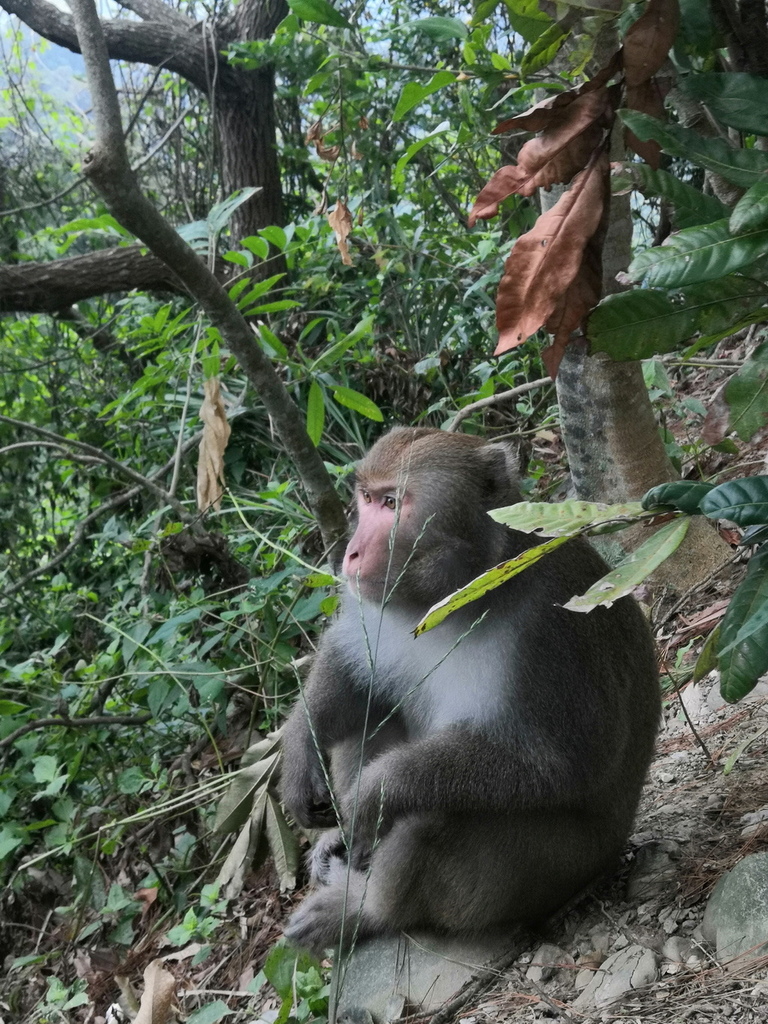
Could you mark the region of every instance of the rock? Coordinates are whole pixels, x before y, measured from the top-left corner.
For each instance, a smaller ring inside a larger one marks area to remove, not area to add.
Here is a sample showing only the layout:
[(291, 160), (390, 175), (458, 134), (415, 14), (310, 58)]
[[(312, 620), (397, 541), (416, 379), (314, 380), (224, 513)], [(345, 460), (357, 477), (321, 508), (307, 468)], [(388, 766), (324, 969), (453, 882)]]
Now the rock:
[(662, 839), (652, 841), (639, 848), (627, 884), (627, 893), (629, 898), (647, 900), (669, 891), (670, 884), (677, 878), (677, 863), (681, 857), (681, 848), (677, 842)]
[(363, 1024), (366, 1013), (378, 1024), (398, 1019), (406, 1007), (433, 1013), (455, 994), (466, 982), (483, 973), (484, 966), (510, 949), (515, 937), (511, 934), (472, 939), (464, 937), (439, 938), (432, 935), (385, 937), (360, 943), (349, 958), (334, 968), (330, 997), (331, 1009), (330, 1020), (335, 1015), (342, 1024)]
[(601, 1009), (646, 986), (657, 980), (658, 974), (658, 963), (656, 955), (652, 950), (638, 945), (631, 945), (607, 959), (589, 984), (573, 1003), (574, 1010), (585, 1011), (592, 1007)]
[[(572, 956), (560, 947), (549, 943), (543, 943), (533, 954), (532, 961), (524, 976), (535, 985), (541, 985), (551, 980), (564, 965), (573, 966), (575, 962)], [(567, 969), (562, 972), (568, 975), (569, 979), (573, 972)]]
[(662, 956), (666, 959), (676, 963), (685, 963), (693, 955), (694, 949), (694, 945), (691, 940), (679, 936), (675, 936), (666, 940), (662, 949)]
[(662, 783), (668, 784), (674, 782), (676, 777), (673, 773), (663, 771), (658, 773), (658, 780)]
[(719, 880), (708, 901), (701, 927), (701, 932), (706, 941), (714, 947), (719, 960), (728, 960), (750, 951), (753, 956), (765, 955), (768, 951), (768, 852), (748, 855)]

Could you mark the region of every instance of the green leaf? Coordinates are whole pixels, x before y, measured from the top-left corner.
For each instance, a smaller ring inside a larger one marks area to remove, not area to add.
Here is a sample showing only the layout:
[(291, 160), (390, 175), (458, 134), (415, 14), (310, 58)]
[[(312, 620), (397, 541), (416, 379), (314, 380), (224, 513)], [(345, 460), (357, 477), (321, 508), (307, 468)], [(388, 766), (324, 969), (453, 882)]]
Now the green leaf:
[[(539, 0), (506, 0), (507, 14), (511, 25), (515, 32), (522, 36), (527, 43), (534, 43), (552, 23), (551, 18), (540, 9)], [(474, 21), (478, 20), (480, 10), (482, 5), (480, 4)]]
[(704, 139), (695, 132), (677, 125), (666, 124), (638, 111), (620, 110), (619, 115), (629, 129), (642, 140), (655, 139), (667, 153), (683, 158), (721, 175), (734, 184), (749, 188), (760, 180), (768, 170), (768, 154), (758, 150), (735, 149), (722, 139)]
[(713, 116), (725, 125), (740, 131), (768, 136), (768, 79), (742, 72), (708, 72), (679, 77), (678, 86), (682, 93), (705, 105)]
[(436, 129), (429, 134), (413, 143), (407, 148), (405, 152), (397, 161), (392, 178), (394, 188), (401, 188), (405, 182), (405, 168), (412, 158), (423, 148), (428, 145), (439, 135), (450, 129), (450, 122), (444, 120)]
[(768, 476), (755, 476), (727, 482), (716, 487), (700, 501), (700, 511), (709, 518), (724, 518), (732, 521), (742, 527), (747, 526), (768, 524)]
[(292, 998), (295, 974), (303, 973), (313, 968), (319, 969), (320, 965), (318, 961), (307, 952), (283, 945), (276, 945), (269, 954), (263, 968), (265, 975), (283, 1001)]
[(13, 700), (2, 699), (0, 702), (0, 716), (16, 714), (20, 712), (28, 709), (28, 705), (23, 704)]
[(56, 778), (58, 767), (57, 759), (51, 755), (39, 755), (35, 760), (33, 766), (33, 774), (36, 781), (42, 783), (47, 783), (52, 781)]
[(230, 220), (236, 209), (257, 193), (261, 191), (261, 187), (249, 186), (236, 191), (226, 199), (210, 208), (207, 218), (207, 223), (210, 233), (215, 236), (219, 234)]
[(288, 0), (288, 6), (295, 15), (306, 21), (343, 28), (352, 28), (351, 23), (326, 0)]
[(598, 606), (610, 607), (615, 601), (631, 593), (641, 583), (665, 560), (677, 549), (687, 533), (690, 519), (681, 517), (661, 528), (608, 574), (594, 584), (582, 595), (574, 597), (563, 606), (567, 609), (574, 611), (589, 611)]
[[(721, 624), (719, 662), (721, 677), (721, 694), (725, 700), (732, 703), (745, 696), (768, 669), (768, 625), (764, 621), (765, 610), (768, 605), (768, 549), (762, 548), (750, 560), (746, 576), (733, 595)], [(750, 621), (760, 616), (763, 624), (753, 631), (749, 627)], [(737, 641), (740, 634), (744, 636), (743, 640)]]
[(310, 385), (307, 406), (307, 432), (316, 448), (322, 437), (325, 416), (324, 393), (317, 381), (313, 380)]
[(259, 230), (259, 235), (266, 239), (269, 244), (281, 251), (285, 250), (288, 243), (288, 237), (285, 230), (278, 225), (269, 225)]
[(768, 181), (761, 181), (751, 187), (747, 192), (737, 203), (730, 218), (729, 225), (730, 231), (735, 234), (768, 225)]
[(535, 40), (523, 57), (520, 70), (522, 77), (526, 78), (550, 64), (564, 44), (570, 33), (570, 29), (565, 29), (558, 23), (553, 23)]
[(622, 164), (621, 178), (630, 180), (644, 196), (662, 198), (674, 207), (673, 222), (677, 228), (686, 228), (713, 222), (728, 216), (728, 207), (713, 196), (705, 194), (671, 174), (663, 170), (654, 170), (645, 163)]
[(229, 1008), (223, 1000), (218, 999), (193, 1011), (186, 1019), (186, 1024), (214, 1024), (225, 1017), (235, 1012), (235, 1011)]
[(706, 640), (696, 661), (693, 672), (693, 681), (697, 682), (701, 680), (708, 674), (717, 667), (717, 648), (719, 643), (720, 627), (719, 623), (710, 633)]
[(366, 417), (377, 422), (383, 422), (384, 417), (378, 406), (372, 401), (360, 393), (352, 389), (334, 385), (333, 392), (334, 397), (338, 403), (357, 412)]
[(520, 502), (508, 507), (492, 510), (488, 513), (494, 520), (516, 530), (527, 533), (536, 533), (548, 537), (572, 536), (583, 527), (598, 523), (636, 516), (642, 513), (642, 507), (639, 502), (612, 505), (574, 500), (556, 503), (540, 502)]
[(736, 431), (741, 440), (748, 441), (761, 429), (768, 424), (768, 344), (763, 344), (754, 351), (752, 355), (726, 384), (723, 394), (723, 398), (730, 411), (728, 427), (730, 431)]
[(644, 279), (648, 286), (674, 287), (721, 278), (753, 264), (768, 252), (768, 228), (757, 228), (735, 236), (730, 233), (727, 221), (723, 220), (705, 226), (685, 229), (669, 237), (663, 245), (645, 250), (632, 261), (628, 271), (629, 276), (636, 281)]
[(361, 340), (370, 336), (372, 332), (374, 316), (370, 315), (363, 318), (353, 329), (350, 333), (344, 336), (323, 352), (307, 367), (310, 373), (327, 367), (338, 361), (341, 356), (350, 348)]
[(178, 633), (179, 627), (199, 620), (203, 611), (201, 607), (193, 607), (169, 619), (158, 628), (146, 642), (147, 647), (166, 639), (171, 636), (175, 637)]
[(414, 28), (435, 42), (441, 42), (466, 39), (469, 33), (467, 26), (457, 18), (441, 16), (435, 16), (404, 23), (403, 29)]
[(660, 506), (670, 507), (691, 515), (699, 513), (701, 499), (714, 488), (714, 484), (679, 480), (659, 485), (649, 490), (643, 497), (641, 503), (643, 508), (647, 510)]
[(292, 890), (296, 885), (296, 877), (300, 860), (300, 855), (298, 841), (294, 833), (288, 824), (282, 809), (272, 795), (268, 794), (266, 809), (266, 832), (278, 877), (281, 891)]
[(242, 827), (250, 814), (257, 790), (266, 786), (272, 773), (277, 766), (279, 754), (275, 753), (242, 770), (235, 774), (217, 809), (214, 829), (223, 832), (234, 831)]
[(440, 624), (448, 615), (462, 607), (480, 598), (490, 591), (500, 586), (534, 564), (551, 551), (570, 540), (568, 536), (555, 538), (523, 552), (515, 558), (499, 564), (431, 607), (415, 628), (414, 633), (416, 637)]
[(269, 244), (267, 240), (259, 236), (249, 236), (241, 240), (240, 244), (262, 260), (268, 259), (269, 251)]
[(442, 88), (454, 82), (456, 77), (451, 71), (438, 71), (426, 86), (413, 82), (408, 82), (404, 87), (392, 116), (393, 121), (401, 120), (406, 114), (428, 96)]
[(655, 354), (670, 351), (687, 341), (698, 331), (706, 335), (729, 329), (744, 316), (756, 310), (762, 311), (768, 298), (763, 282), (735, 275), (709, 283), (692, 285), (669, 293), (663, 290), (643, 288), (607, 296), (593, 311), (588, 320), (588, 335), (592, 351), (604, 351), (616, 360), (647, 359)]

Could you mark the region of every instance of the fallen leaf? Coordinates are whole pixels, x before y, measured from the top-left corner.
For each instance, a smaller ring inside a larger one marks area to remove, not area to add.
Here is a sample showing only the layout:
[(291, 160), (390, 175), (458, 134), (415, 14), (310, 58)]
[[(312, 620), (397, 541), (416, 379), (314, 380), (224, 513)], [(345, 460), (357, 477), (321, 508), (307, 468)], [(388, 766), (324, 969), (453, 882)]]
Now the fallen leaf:
[(337, 244), (343, 264), (349, 266), (353, 265), (346, 241), (353, 228), (353, 220), (351, 212), (343, 201), (338, 200), (333, 210), (328, 215), (328, 221), (335, 234)]
[(171, 1005), (175, 989), (176, 982), (174, 976), (163, 968), (161, 959), (156, 959), (149, 964), (144, 972), (144, 991), (142, 995), (138, 1013), (132, 1024), (167, 1024), (171, 1014)]
[[(497, 295), (497, 324), (500, 334), (495, 354), (499, 354), (522, 343), (543, 325), (556, 320), (555, 329), (562, 333), (576, 316), (566, 304), (560, 305), (581, 270), (587, 245), (598, 230), (603, 218), (609, 166), (608, 156), (604, 152), (594, 156), (587, 167), (575, 178), (572, 186), (551, 209), (541, 216), (530, 231), (518, 238), (507, 261)], [(584, 300), (586, 279), (578, 283), (579, 309)], [(593, 258), (591, 253), (587, 265), (593, 268)]]
[(645, 11), (629, 29), (624, 39), (623, 48), (623, 58), (626, 83), (628, 87), (636, 86), (649, 80), (662, 67), (673, 44), (679, 27), (680, 15), (678, 0), (648, 0)]
[(197, 502), (199, 511), (204, 511), (212, 507), (219, 510), (223, 491), (224, 469), (224, 454), (231, 431), (220, 395), (219, 378), (211, 378), (204, 383), (205, 396), (199, 415), (204, 424), (203, 433), (199, 449), (197, 480)]

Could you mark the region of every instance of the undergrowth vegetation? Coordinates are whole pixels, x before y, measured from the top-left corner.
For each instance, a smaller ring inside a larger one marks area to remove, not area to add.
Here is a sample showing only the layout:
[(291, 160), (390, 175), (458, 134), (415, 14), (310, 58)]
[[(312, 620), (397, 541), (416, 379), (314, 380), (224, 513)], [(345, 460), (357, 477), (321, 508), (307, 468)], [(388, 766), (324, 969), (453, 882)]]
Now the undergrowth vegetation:
[[(103, 1011), (127, 978), (168, 952), (204, 988), (258, 995), (268, 981), (277, 993), (278, 1021), (323, 1016), (329, 991), (319, 965), (273, 944), (299, 874), (300, 841), (275, 797), (280, 757), (274, 733), (297, 694), (317, 635), (335, 608), (332, 579), (309, 500), (275, 422), (224, 338), (166, 268), (147, 270), (150, 258), (83, 182), (81, 141), (90, 134), (90, 103), (79, 60), (4, 18), (0, 136), (8, 161), (0, 170), (0, 340), (0, 958), (7, 968), (0, 995), (17, 1019), (85, 1019), (85, 1006)], [(575, 1), (566, 20), (523, 0), (464, 7), (398, 2), (350, 21), (324, 0), (293, 0), (270, 38), (231, 40), (218, 54), (230, 74), (272, 72), (283, 203), (281, 224), (252, 219), (258, 189), (228, 180), (218, 150), (225, 128), (183, 75), (119, 64), (128, 147), (144, 190), (219, 278), (283, 383), (343, 500), (351, 464), (392, 422), (461, 429), (518, 441), (525, 498), (564, 497), (566, 470), (555, 393), (540, 354), (559, 311), (539, 301), (547, 274), (570, 288), (560, 261), (525, 280), (516, 263), (502, 266), (520, 235), (542, 248), (536, 187), (510, 188), (493, 173), (523, 155), (518, 126), (505, 139), (489, 134), (501, 117), (525, 117), (535, 88), (561, 100), (537, 115), (540, 147), (558, 146), (563, 126), (577, 138), (573, 178), (606, 142), (618, 92), (586, 123), (591, 149), (562, 112), (584, 82), (601, 24), (580, 25)], [(711, 64), (726, 61), (718, 27), (687, 0), (674, 50), (678, 73), (702, 79), (723, 133), (741, 134), (727, 153), (637, 109), (622, 116), (638, 138), (665, 151), (666, 171), (626, 161), (617, 170), (616, 193), (636, 190), (634, 279), (650, 285), (606, 299), (589, 323), (592, 346), (617, 358), (640, 358), (671, 464), (691, 482), (750, 475), (766, 417), (766, 354), (753, 325), (764, 320), (768, 213), (763, 140), (767, 135), (765, 80), (736, 68), (727, 83), (712, 80)], [(739, 614), (724, 630), (726, 656), (749, 624), (753, 676), (766, 647), (768, 594), (754, 569)], [(764, 544), (768, 502), (759, 484), (735, 523), (763, 527), (748, 543)], [(599, 264), (590, 235), (567, 247), (577, 284)], [(659, 496), (667, 514), (710, 513), (684, 489)], [(499, 219), (467, 230), (470, 204), (485, 186)], [(535, 324), (519, 346), (510, 297), (518, 287)], [(700, 192), (705, 169), (749, 192), (720, 198)], [(744, 329), (706, 383), (707, 362), (735, 327)], [(212, 1024), (233, 1008), (219, 998), (198, 1010), (197, 1024)], [(618, 36), (628, 33), (648, 5), (623, 4)], [(671, 224), (683, 229), (671, 247), (650, 246), (651, 233)], [(73, 291), (35, 272), (54, 266), (73, 274)], [(491, 356), (496, 327), (517, 341), (499, 357)], [(558, 361), (575, 322), (560, 322)], [(212, 442), (200, 419), (229, 426)], [(196, 6), (180, 3), (173, 15), (198, 20)], [(756, 113), (744, 124), (732, 120), (746, 106)], [(494, 405), (499, 394), (530, 384)]]

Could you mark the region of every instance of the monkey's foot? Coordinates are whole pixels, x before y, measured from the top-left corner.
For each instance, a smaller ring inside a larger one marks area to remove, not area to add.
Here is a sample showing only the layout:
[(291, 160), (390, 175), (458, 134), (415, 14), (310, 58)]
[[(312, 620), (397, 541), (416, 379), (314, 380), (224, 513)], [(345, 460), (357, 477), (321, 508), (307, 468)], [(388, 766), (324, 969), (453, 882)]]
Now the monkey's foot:
[(311, 882), (316, 885), (327, 885), (347, 870), (347, 851), (340, 830), (336, 828), (324, 833), (318, 840), (310, 851), (307, 859)]
[(345, 945), (350, 942), (357, 931), (360, 938), (375, 930), (361, 907), (365, 885), (365, 878), (352, 871), (348, 886), (345, 878), (337, 879), (307, 897), (290, 918), (284, 934), (289, 941), (319, 955), (324, 950), (338, 945), (344, 929)]

